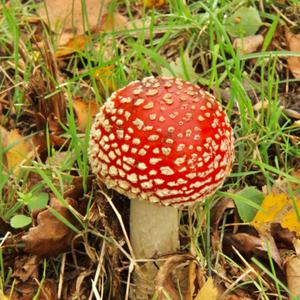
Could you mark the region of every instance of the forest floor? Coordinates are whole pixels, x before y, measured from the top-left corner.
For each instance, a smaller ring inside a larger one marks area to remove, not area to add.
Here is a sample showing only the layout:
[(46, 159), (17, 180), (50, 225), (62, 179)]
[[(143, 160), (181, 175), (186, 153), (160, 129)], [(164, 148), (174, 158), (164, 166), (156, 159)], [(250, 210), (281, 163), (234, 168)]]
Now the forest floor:
[(222, 300), (249, 299), (300, 299), (300, 36), (300, 4), (299, 0), (247, 1), (140, 0), (135, 1), (93, 0), (55, 0), (33, 1), (9, 0), (0, 3), (0, 290), (0, 299), (87, 299), (122, 300), (132, 298), (133, 269), (143, 262), (136, 262), (130, 254), (128, 242), (129, 202), (127, 198), (109, 190), (99, 183), (91, 171), (88, 156), (90, 125), (99, 108), (112, 93), (132, 81), (153, 75), (177, 77), (198, 84), (214, 95), (222, 105), (230, 120), (235, 135), (235, 159), (232, 171), (221, 189), (203, 203), (180, 209), (180, 249), (171, 255), (153, 259), (165, 261), (158, 271), (154, 299)]

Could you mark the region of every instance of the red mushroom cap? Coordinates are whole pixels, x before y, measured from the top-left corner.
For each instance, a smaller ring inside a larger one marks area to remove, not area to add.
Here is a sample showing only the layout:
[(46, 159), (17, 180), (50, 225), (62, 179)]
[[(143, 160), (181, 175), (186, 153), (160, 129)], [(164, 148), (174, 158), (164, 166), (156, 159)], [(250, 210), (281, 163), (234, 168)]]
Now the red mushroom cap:
[(183, 204), (190, 204), (204, 199), (215, 192), (217, 188), (221, 187), (225, 178), (230, 172), (234, 157), (233, 132), (226, 115), (221, 106), (213, 96), (198, 86), (180, 79), (160, 77), (148, 77), (140, 81), (135, 81), (113, 94), (100, 109), (91, 130), (89, 153), (92, 169), (106, 185), (131, 199), (137, 199), (165, 205), (177, 206)]

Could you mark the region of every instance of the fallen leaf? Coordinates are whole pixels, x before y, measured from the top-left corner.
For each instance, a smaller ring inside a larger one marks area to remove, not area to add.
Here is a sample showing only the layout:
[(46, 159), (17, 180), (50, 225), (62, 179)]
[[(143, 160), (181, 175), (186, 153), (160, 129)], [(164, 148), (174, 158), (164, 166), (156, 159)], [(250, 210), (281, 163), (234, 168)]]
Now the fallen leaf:
[(9, 171), (13, 171), (15, 175), (18, 174), (21, 165), (34, 156), (34, 151), (33, 153), (34, 148), (33, 144), (30, 139), (22, 136), (17, 129), (12, 130), (8, 131), (4, 128), (0, 126), (0, 145), (4, 148), (9, 149), (5, 152), (4, 159), (4, 163)]
[(232, 247), (236, 248), (240, 253), (249, 258), (254, 257), (252, 256), (259, 257), (267, 257), (268, 252), (280, 268), (282, 265), (282, 263), (280, 255), (277, 247), (272, 236), (269, 234), (262, 235), (258, 237), (247, 233), (237, 233), (235, 234), (228, 234), (224, 236), (224, 242), (223, 249), (224, 247), (224, 252), (228, 253), (232, 253)]
[[(14, 285), (14, 289), (12, 292), (10, 291), (6, 294), (10, 295), (9, 300), (29, 300), (36, 299), (35, 297), (39, 288), (38, 284), (37, 283), (35, 278), (31, 282), (27, 282), (21, 283)], [(50, 279), (46, 279), (41, 287), (41, 288), (38, 299), (41, 300), (57, 300), (57, 289), (55, 281)]]
[(291, 293), (290, 298), (291, 299), (299, 299), (296, 297), (300, 297), (300, 241), (298, 238), (294, 243), (296, 251), (296, 255), (294, 255), (288, 258), (286, 262), (286, 271), (287, 281), (288, 287)]
[(218, 231), (219, 226), (222, 219), (223, 218), (226, 211), (234, 211), (236, 207), (233, 200), (228, 198), (223, 198), (217, 202), (212, 209), (211, 214), (211, 222), (213, 231)]
[(106, 15), (111, 0), (87, 0), (83, 1), (79, 0), (64, 0), (63, 2), (60, 0), (45, 0), (38, 10), (38, 14), (51, 29), (60, 33), (59, 38), (59, 45), (67, 44), (66, 43), (75, 36), (82, 35), (88, 30), (95, 32), (99, 31), (102, 25), (104, 15)]
[(0, 299), (3, 300), (10, 300), (7, 296), (6, 297), (1, 289), (0, 292)]
[[(90, 36), (83, 34), (79, 34), (69, 38), (65, 43), (61, 43), (58, 49), (56, 50), (55, 55), (58, 58), (68, 56), (72, 54), (77, 51), (83, 50), (87, 47), (92, 45), (93, 40)], [(128, 26), (128, 19), (119, 13), (115, 12), (111, 14), (105, 14), (102, 19), (101, 26), (98, 27), (96, 31), (93, 31), (93, 33), (100, 32), (108, 32), (125, 30)]]
[(251, 223), (257, 230), (261, 232), (265, 232), (269, 231), (272, 223), (279, 223), (283, 228), (287, 228), (291, 231), (295, 231), (298, 236), (300, 233), (300, 222), (297, 215), (296, 208), (300, 213), (300, 198), (290, 199), (288, 195), (284, 193), (279, 194), (271, 193), (265, 197), (261, 205), (262, 210), (258, 211), (255, 217)]
[(282, 226), (278, 223), (272, 223), (271, 225), (270, 232), (274, 239), (279, 249), (281, 248), (286, 249), (293, 249), (293, 241), (294, 241), (296, 237), (296, 233), (294, 232), (292, 232), (286, 228), (282, 228)]
[(188, 283), (189, 283), (187, 292), (184, 299), (189, 300), (190, 300), (194, 299), (194, 295), (199, 291), (199, 288), (203, 286), (206, 280), (205, 277), (205, 269), (200, 267), (195, 261), (191, 261), (189, 264), (188, 271)]
[(129, 23), (127, 18), (118, 12), (114, 12), (114, 13), (107, 14), (101, 28), (101, 32), (110, 32), (126, 30), (129, 26)]
[(6, 294), (9, 295), (9, 300), (28, 300), (35, 299), (37, 294), (40, 287), (39, 300), (57, 299), (57, 290), (55, 281), (47, 279), (39, 286), (38, 282), (39, 281), (39, 268), (40, 258), (37, 256), (24, 255), (16, 257), (14, 265), (14, 270), (12, 276), (14, 279), (14, 283), (10, 291), (9, 289)]
[(89, 123), (91, 125), (92, 121), (94, 117), (98, 111), (98, 108), (96, 104), (95, 100), (88, 101), (84, 101), (80, 98), (76, 97), (78, 98), (74, 98), (72, 103), (73, 105), (74, 110), (76, 114), (78, 127), (77, 128), (84, 133)]
[(188, 51), (185, 51), (183, 55), (182, 56), (177, 58), (175, 62), (170, 62), (170, 67), (173, 72), (173, 73), (169, 70), (166, 68), (162, 68), (161, 73), (162, 76), (170, 77), (174, 77), (183, 79), (188, 80), (192, 82), (196, 82), (199, 76), (195, 71), (193, 66), (192, 64), (192, 60), (189, 55)]
[(25, 282), (32, 278), (37, 278), (38, 276), (38, 267), (40, 259), (36, 256), (30, 256), (22, 255), (24, 256), (17, 257), (16, 261), (15, 259), (14, 270), (12, 276), (22, 282)]
[[(57, 218), (54, 215), (48, 208), (38, 213), (36, 222), (37, 226), (30, 228), (27, 234), (23, 236), (22, 240), (25, 242), (25, 250), (26, 252), (44, 257), (57, 255), (68, 250), (71, 244), (71, 242), (75, 234), (68, 226), (63, 223)], [(74, 222), (74, 217), (70, 211), (58, 200), (52, 196), (49, 206), (66, 219), (73, 224)], [(76, 202), (70, 198), (68, 202), (72, 207), (76, 208)]]
[[(173, 300), (180, 300), (180, 295), (177, 288), (177, 285), (175, 285), (174, 274), (177, 268), (181, 265), (181, 266), (186, 262), (193, 260), (194, 258), (193, 256), (186, 254), (181, 255), (174, 255), (168, 258), (162, 265), (157, 273), (155, 280), (155, 293), (156, 299), (162, 300), (168, 297)], [(184, 277), (187, 278), (187, 271), (184, 273), (183, 269), (181, 268), (180, 272), (177, 273), (182, 274), (186, 274)], [(184, 287), (181, 286), (180, 290), (184, 295)], [(179, 284), (183, 284), (183, 282), (179, 280)]]
[(194, 300), (206, 300), (208, 299), (213, 300), (217, 300), (219, 295), (218, 289), (214, 286), (214, 282), (212, 277), (209, 277), (205, 283), (203, 287), (202, 287), (197, 295)]
[[(248, 200), (252, 203), (259, 205), (261, 204), (264, 198), (264, 194), (258, 190), (254, 187), (250, 186), (248, 186), (236, 193), (238, 195), (243, 197)], [(239, 215), (244, 222), (250, 222), (255, 216), (257, 212), (257, 209), (252, 206), (249, 205), (243, 201), (235, 201), (235, 202)]]
[(240, 7), (237, 11), (232, 14), (226, 21), (226, 29), (229, 34), (236, 37), (243, 37), (253, 35), (257, 32), (260, 27), (262, 23), (259, 13), (256, 8), (252, 7)]
[(262, 35), (258, 34), (259, 35), (252, 35), (242, 38), (236, 38), (233, 42), (233, 47), (237, 50), (239, 54), (249, 54), (255, 52), (263, 43), (264, 39)]
[(107, 66), (105, 66), (98, 69), (93, 73), (93, 76), (96, 80), (98, 84), (100, 92), (105, 95), (107, 93), (107, 89), (108, 89), (110, 93), (111, 93), (117, 89), (117, 86), (115, 80), (112, 78), (114, 77), (113, 74), (114, 70), (113, 66), (109, 65)]
[(291, 188), (293, 192), (297, 197), (300, 197), (300, 172), (298, 171), (293, 171), (291, 174), (293, 177), (299, 180), (299, 183), (293, 182), (288, 181), (290, 180), (284, 179), (277, 179), (274, 183), (272, 187), (272, 191), (274, 194), (287, 193), (288, 193)]
[(151, 8), (153, 7), (158, 8), (164, 6), (166, 4), (166, 0), (144, 0), (144, 3), (147, 8)]
[(85, 46), (91, 43), (92, 41), (90, 37), (82, 34), (74, 37), (69, 40), (68, 41), (67, 43), (62, 46), (59, 47), (55, 52), (55, 56), (58, 58), (68, 56), (79, 50), (84, 50)]
[(57, 285), (55, 281), (50, 279), (46, 279), (43, 285), (40, 293), (39, 300), (49, 300), (49, 299), (53, 300), (57, 300)]
[[(296, 52), (300, 52), (300, 34), (294, 34), (292, 33), (287, 29), (285, 34), (288, 46), (290, 50)], [(300, 57), (296, 57), (292, 56), (293, 57), (287, 57), (287, 60), (288, 66), (294, 77), (298, 79), (300, 78)]]

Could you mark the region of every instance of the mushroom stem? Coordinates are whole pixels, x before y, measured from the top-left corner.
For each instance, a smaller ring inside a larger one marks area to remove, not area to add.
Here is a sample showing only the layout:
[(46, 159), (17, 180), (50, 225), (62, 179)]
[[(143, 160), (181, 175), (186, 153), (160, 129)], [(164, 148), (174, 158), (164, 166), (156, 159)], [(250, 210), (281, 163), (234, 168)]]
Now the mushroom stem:
[[(178, 212), (176, 208), (172, 207), (163, 207), (142, 201), (131, 201), (130, 216), (130, 233), (133, 250), (136, 259), (148, 259), (152, 258), (156, 255), (168, 254), (174, 252), (179, 249), (178, 226)], [(134, 275), (135, 282), (134, 299), (138, 300), (147, 299), (151, 299), (154, 292), (154, 279), (157, 272), (157, 268), (153, 262), (147, 262), (137, 270)]]

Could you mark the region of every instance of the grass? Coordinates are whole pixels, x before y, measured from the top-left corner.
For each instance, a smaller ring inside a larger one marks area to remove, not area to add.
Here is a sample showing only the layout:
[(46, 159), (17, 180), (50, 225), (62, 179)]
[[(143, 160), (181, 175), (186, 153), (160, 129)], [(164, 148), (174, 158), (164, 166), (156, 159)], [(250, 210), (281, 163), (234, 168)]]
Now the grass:
[[(102, 299), (113, 293), (113, 275), (105, 274), (103, 268), (110, 272), (108, 248), (113, 252), (111, 244), (116, 246), (127, 258), (130, 264), (134, 263), (127, 251), (126, 245), (118, 240), (118, 236), (109, 236), (109, 226), (98, 230), (99, 220), (92, 222), (92, 210), (99, 207), (93, 199), (98, 190), (91, 191), (87, 184), (90, 171), (88, 163), (88, 147), (90, 118), (85, 132), (79, 132), (72, 102), (74, 95), (82, 96), (84, 90), (88, 98), (94, 98), (99, 106), (108, 98), (113, 89), (121, 88), (129, 82), (150, 75), (160, 75), (164, 68), (176, 76), (178, 71), (169, 63), (179, 57), (185, 79), (192, 80), (188, 67), (192, 63), (197, 73), (197, 83), (215, 92), (219, 96), (228, 93), (228, 102), (223, 102), (234, 127), (236, 158), (232, 174), (222, 190), (203, 205), (199, 204), (190, 212), (188, 224), (184, 222), (182, 232), (191, 240), (182, 248), (192, 248), (198, 262), (207, 273), (228, 282), (230, 288), (226, 293), (245, 286), (258, 295), (258, 299), (276, 299), (270, 294), (276, 292), (278, 299), (285, 299), (289, 293), (288, 288), (278, 277), (270, 251), (267, 251), (270, 265), (263, 264), (255, 258), (252, 262), (270, 277), (274, 288), (265, 283), (265, 279), (237, 252), (241, 263), (236, 262), (221, 252), (217, 252), (218, 262), (228, 264), (246, 274), (235, 280), (219, 275), (212, 250), (211, 221), (211, 206), (221, 196), (240, 197), (226, 191), (239, 189), (247, 185), (254, 185), (255, 177), (260, 176), (259, 189), (265, 184), (269, 190), (277, 178), (284, 178), (289, 181), (299, 183), (299, 179), (290, 175), (295, 166), (292, 161), (300, 155), (299, 139), (291, 144), (291, 136), (299, 135), (299, 128), (294, 128), (282, 111), (281, 97), (287, 89), (292, 90), (299, 86), (299, 80), (287, 78), (280, 68), (287, 56), (300, 56), (298, 52), (267, 50), (275, 38), (278, 26), (283, 24), (283, 19), (271, 12), (271, 5), (262, 1), (195, 1), (169, 0), (167, 9), (147, 9), (139, 7), (141, 25), (133, 25), (131, 29), (120, 28), (116, 31), (103, 33), (93, 36), (89, 30), (91, 42), (69, 59), (62, 60), (63, 82), (50, 70), (54, 60), (43, 51), (36, 50), (35, 42), (24, 35), (34, 35), (34, 26), (28, 22), (37, 5), (31, 0), (22, 5), (20, 1), (13, 1), (7, 6), (3, 1), (0, 10), (0, 47), (3, 51), (0, 69), (0, 99), (12, 99), (13, 107), (4, 111), (2, 125), (8, 124), (7, 118), (13, 120), (13, 127), (19, 127), (24, 135), (35, 134), (35, 127), (22, 128), (24, 111), (27, 107), (26, 88), (35, 70), (39, 70), (47, 84), (39, 103), (45, 102), (50, 105), (55, 96), (66, 95), (66, 122), (60, 124), (63, 130), (57, 134), (66, 140), (60, 147), (53, 146), (51, 123), (45, 128), (47, 156), (63, 153), (64, 157), (60, 164), (52, 165), (47, 161), (38, 160), (23, 168), (17, 177), (4, 169), (4, 159), (7, 149), (0, 146), (0, 189), (1, 217), (7, 221), (18, 211), (28, 212), (25, 207), (16, 202), (16, 191), (28, 190), (29, 173), (39, 174), (42, 185), (73, 213), (79, 225), (75, 225), (50, 208), (57, 218), (79, 235), (86, 236), (84, 249), (90, 249), (91, 253), (72, 252), (72, 256), (81, 255), (92, 260), (94, 278), (92, 286), (94, 299)], [(241, 55), (235, 51), (223, 19), (240, 7), (248, 4), (258, 7), (263, 18), (266, 32), (261, 52)], [(82, 178), (83, 193), (89, 200), (86, 211), (79, 213), (66, 202), (64, 195), (74, 174)], [(110, 12), (121, 6), (130, 20), (135, 20), (135, 1), (113, 1)], [(3, 249), (0, 256), (0, 271), (4, 290), (12, 285), (12, 280), (6, 280), (10, 273), (3, 260)], [(48, 272), (58, 281), (59, 273), (52, 270), (59, 265), (59, 260), (48, 259), (51, 263), (44, 263), (42, 284)], [(57, 49), (56, 35), (45, 31), (42, 37), (46, 42), (46, 49)], [(120, 275), (121, 281), (120, 285), (127, 295), (125, 275), (129, 266)], [(118, 215), (123, 234), (127, 231), (122, 216)], [(255, 99), (261, 102), (261, 110), (255, 110)], [(288, 1), (291, 7), (299, 7), (298, 1)], [(81, 273), (81, 269), (70, 263), (68, 267)], [(95, 77), (96, 70), (102, 73), (100, 80)], [(92, 259), (94, 255), (100, 259), (99, 263)], [(183, 210), (183, 221), (188, 212)], [(92, 242), (92, 235), (99, 244)], [(222, 237), (226, 233), (223, 225)], [(249, 96), (251, 90), (255, 97)], [(181, 46), (177, 49), (177, 40)], [(116, 261), (111, 266), (116, 267)]]

